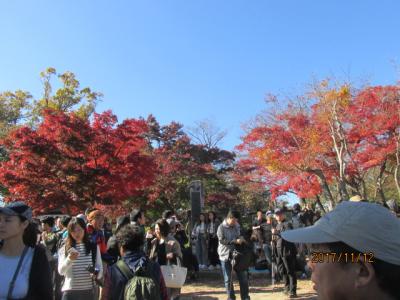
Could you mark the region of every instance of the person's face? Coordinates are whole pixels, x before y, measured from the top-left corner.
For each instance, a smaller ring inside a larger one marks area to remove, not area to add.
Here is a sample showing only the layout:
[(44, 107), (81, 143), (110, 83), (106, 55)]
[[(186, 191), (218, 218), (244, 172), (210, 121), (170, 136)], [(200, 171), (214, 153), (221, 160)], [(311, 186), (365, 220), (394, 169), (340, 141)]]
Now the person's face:
[(101, 230), (103, 228), (104, 222), (104, 216), (100, 215), (97, 215), (91, 222), (92, 226), (97, 230)]
[(145, 225), (146, 223), (146, 218), (144, 213), (142, 211), (141, 216), (138, 220), (140, 225)]
[(204, 215), (200, 215), (200, 221), (203, 222), (205, 221), (205, 219)]
[(262, 219), (262, 212), (258, 211), (257, 214), (257, 219), (260, 220)]
[(157, 239), (161, 239), (161, 234), (160, 229), (158, 224), (156, 224), (155, 227), (155, 234), (157, 238)]
[(43, 223), (41, 224), (43, 231), (50, 232), (52, 228), (46, 223)]
[(233, 226), (237, 224), (238, 222), (236, 218), (229, 218), (228, 217), (227, 222), (229, 226)]
[(71, 235), (74, 240), (79, 243), (80, 241), (81, 243), (84, 237), (85, 229), (83, 228), (78, 224), (76, 224), (73, 228), (71, 232)]
[[(312, 272), (311, 280), (314, 284), (313, 289), (317, 292), (319, 300), (351, 299), (354, 294), (354, 285), (355, 287), (354, 276), (355, 272), (350, 272), (351, 264), (344, 266), (337, 262), (332, 262), (332, 256), (329, 262), (325, 259), (321, 259), (320, 262), (313, 262), (313, 257), (310, 257), (308, 264)], [(330, 253), (329, 249), (324, 249), (314, 249), (315, 253), (322, 253), (320, 252)]]
[(58, 228), (62, 228), (61, 221), (60, 217), (59, 219), (58, 217), (55, 222), (56, 227)]
[(276, 220), (279, 222), (283, 222), (285, 219), (285, 215), (282, 213), (280, 213), (276, 215)]
[(21, 222), (20, 218), (17, 216), (9, 216), (4, 214), (0, 214), (0, 240), (5, 240), (19, 236), (22, 236), (25, 229), (28, 225), (30, 223), (27, 221)]
[(212, 221), (214, 220), (214, 216), (213, 213), (209, 213), (208, 216), (209, 220)]

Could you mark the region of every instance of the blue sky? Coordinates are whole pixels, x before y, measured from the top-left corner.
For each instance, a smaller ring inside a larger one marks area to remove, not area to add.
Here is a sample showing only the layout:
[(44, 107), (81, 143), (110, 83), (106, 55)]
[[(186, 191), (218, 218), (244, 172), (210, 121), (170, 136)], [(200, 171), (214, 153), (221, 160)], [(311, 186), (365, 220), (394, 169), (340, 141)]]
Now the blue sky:
[(368, 80), (375, 85), (393, 83), (400, 78), (394, 64), (400, 65), (400, 1), (317, 1), (313, 0), (297, 1), (234, 1), (201, 0), (161, 1), (74, 1), (14, 1), (0, 2), (0, 91), (22, 89), (30, 91), (36, 96), (40, 96), (41, 87), (39, 73), (50, 65), (60, 72), (68, 70), (76, 73), (83, 86), (89, 86), (105, 95), (97, 110), (112, 109), (120, 119), (154, 114), (162, 124), (175, 120), (189, 126), (205, 118), (214, 120), (217, 125), (230, 131), (222, 146), (230, 150), (240, 142), (241, 124), (249, 120), (266, 107), (264, 101), (266, 93), (295, 94), (315, 77), (320, 78), (333, 75), (358, 80)]

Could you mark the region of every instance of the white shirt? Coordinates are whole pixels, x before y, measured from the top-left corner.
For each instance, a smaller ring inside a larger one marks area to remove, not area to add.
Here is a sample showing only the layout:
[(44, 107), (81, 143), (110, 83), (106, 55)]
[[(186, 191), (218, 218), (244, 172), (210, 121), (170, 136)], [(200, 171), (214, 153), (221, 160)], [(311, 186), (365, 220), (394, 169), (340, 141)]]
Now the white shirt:
[[(65, 256), (65, 247), (62, 247), (59, 252), (59, 257), (58, 270), (61, 275), (65, 276), (65, 280), (61, 291), (74, 290), (88, 290), (93, 288), (93, 281), (90, 274), (87, 270), (87, 266), (92, 265), (92, 257), (91, 253), (86, 254), (86, 250), (84, 244), (78, 244), (74, 247), (79, 253), (78, 259), (74, 260), (70, 260), (66, 254)], [(102, 269), (101, 255), (98, 245), (97, 250), (95, 267), (99, 270), (99, 274), (97, 278), (101, 278), (103, 270)]]
[[(24, 258), (20, 269), (17, 277), (15, 283), (14, 289), (11, 297), (16, 299), (25, 298), (27, 295), (29, 287), (29, 276), (31, 268), (34, 251), (34, 248), (29, 247)], [(1, 268), (0, 275), (0, 300), (6, 300), (8, 292), (9, 286), (16, 270), (20, 257), (21, 256), (6, 256), (0, 253), (0, 264)]]

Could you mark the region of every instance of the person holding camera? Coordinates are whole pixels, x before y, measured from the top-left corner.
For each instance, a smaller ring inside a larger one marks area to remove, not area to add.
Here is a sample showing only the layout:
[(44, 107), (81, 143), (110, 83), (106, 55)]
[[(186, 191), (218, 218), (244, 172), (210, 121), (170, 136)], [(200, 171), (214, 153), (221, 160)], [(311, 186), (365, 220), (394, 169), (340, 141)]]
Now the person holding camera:
[(227, 215), (226, 219), (223, 222), (218, 228), (217, 235), (219, 243), (218, 248), (218, 254), (221, 262), (221, 266), (223, 274), (225, 287), (229, 300), (235, 299), (235, 294), (232, 279), (232, 272), (234, 268), (239, 281), (241, 300), (250, 300), (249, 292), (248, 275), (247, 270), (238, 270), (233, 266), (232, 258), (235, 259), (232, 255), (234, 253), (235, 245), (241, 245), (245, 243), (244, 238), (240, 234), (240, 226), (238, 222), (239, 218), (239, 213), (230, 211)]
[(68, 225), (68, 236), (64, 247), (61, 248), (59, 252), (59, 257), (58, 270), (61, 275), (65, 276), (65, 280), (62, 289), (63, 294), (62, 299), (63, 300), (96, 299), (96, 283), (102, 276), (103, 271), (100, 250), (98, 245), (90, 242), (86, 230), (86, 224), (82, 219), (73, 217)]

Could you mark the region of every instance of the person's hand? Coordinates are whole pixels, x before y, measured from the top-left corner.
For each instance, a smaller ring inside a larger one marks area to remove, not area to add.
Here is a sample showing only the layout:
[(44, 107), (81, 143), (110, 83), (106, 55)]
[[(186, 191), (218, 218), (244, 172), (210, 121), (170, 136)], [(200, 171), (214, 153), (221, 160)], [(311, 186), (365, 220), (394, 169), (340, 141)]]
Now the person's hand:
[(271, 229), (272, 234), (275, 234), (276, 233), (276, 229), (272, 228), (274, 229)]
[(168, 245), (172, 247), (173, 245), (174, 247), (174, 241), (170, 241), (169, 240)]
[(70, 260), (76, 260), (78, 258), (79, 254), (80, 253), (75, 252), (71, 252), (73, 253), (70, 253), (68, 257), (69, 257)]
[(240, 245), (242, 242), (243, 241), (239, 238), (237, 239), (236, 239), (235, 243)]
[(79, 252), (75, 250), (74, 251), (72, 247), (69, 252), (68, 258), (71, 260), (76, 260), (79, 256)]
[(166, 256), (168, 260), (172, 260), (174, 258), (174, 254), (172, 253), (168, 253)]

